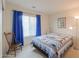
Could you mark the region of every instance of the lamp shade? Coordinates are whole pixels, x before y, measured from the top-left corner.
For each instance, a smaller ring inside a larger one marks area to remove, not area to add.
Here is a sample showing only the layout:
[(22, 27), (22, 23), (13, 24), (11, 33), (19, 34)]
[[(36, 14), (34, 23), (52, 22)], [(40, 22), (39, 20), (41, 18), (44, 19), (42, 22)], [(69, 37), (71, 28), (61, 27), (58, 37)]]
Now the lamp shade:
[(76, 16), (73, 18), (78, 19), (79, 19), (79, 16)]
[(70, 30), (72, 30), (72, 27), (69, 27)]

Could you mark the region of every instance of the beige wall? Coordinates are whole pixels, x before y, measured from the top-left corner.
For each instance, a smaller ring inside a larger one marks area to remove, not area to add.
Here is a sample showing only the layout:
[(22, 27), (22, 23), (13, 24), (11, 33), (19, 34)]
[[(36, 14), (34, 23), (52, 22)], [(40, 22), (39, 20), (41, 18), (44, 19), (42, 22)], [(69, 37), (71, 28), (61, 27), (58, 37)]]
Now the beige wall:
[[(55, 13), (51, 15), (50, 16), (50, 27), (51, 31), (50, 29), (51, 32), (62, 33), (68, 34), (73, 36), (74, 42), (76, 41), (75, 37), (76, 33), (76, 19), (75, 21), (74, 16), (79, 16), (79, 7), (77, 8), (76, 8), (69, 10)], [(62, 29), (57, 28), (56, 23), (57, 18), (61, 18), (59, 17), (67, 17), (66, 20), (66, 28)], [(77, 31), (78, 29), (77, 33), (77, 37), (79, 37), (79, 20), (78, 21), (78, 25), (77, 29), (78, 27)], [(69, 27), (72, 27), (72, 30), (69, 29)], [(79, 38), (78, 38), (77, 42), (79, 43)], [(76, 46), (79, 48), (79, 44)]]
[[(49, 26), (48, 19), (48, 15), (40, 12), (36, 12), (31, 10), (26, 9), (20, 6), (16, 5), (6, 2), (5, 7), (4, 14), (3, 27), (3, 32), (11, 32), (12, 30), (12, 10), (17, 10), (22, 11), (27, 14), (27, 13), (30, 14), (37, 15), (35, 14), (39, 14), (42, 16), (41, 19), (42, 17), (41, 22), (42, 27), (41, 25), (42, 29), (42, 34), (46, 34), (46, 32), (49, 32)], [(4, 56), (7, 50), (8, 50), (8, 46), (4, 36), (3, 34), (3, 54)], [(27, 40), (25, 40), (25, 43), (27, 43), (31, 41), (30, 39), (32, 38), (27, 38)]]

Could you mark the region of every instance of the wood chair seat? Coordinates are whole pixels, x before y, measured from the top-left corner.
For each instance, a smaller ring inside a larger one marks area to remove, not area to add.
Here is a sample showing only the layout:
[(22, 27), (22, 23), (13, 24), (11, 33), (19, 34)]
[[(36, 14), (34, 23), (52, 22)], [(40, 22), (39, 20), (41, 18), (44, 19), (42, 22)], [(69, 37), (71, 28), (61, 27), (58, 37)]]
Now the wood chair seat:
[(20, 47), (22, 45), (20, 44), (11, 44), (10, 49), (16, 48), (16, 49)]

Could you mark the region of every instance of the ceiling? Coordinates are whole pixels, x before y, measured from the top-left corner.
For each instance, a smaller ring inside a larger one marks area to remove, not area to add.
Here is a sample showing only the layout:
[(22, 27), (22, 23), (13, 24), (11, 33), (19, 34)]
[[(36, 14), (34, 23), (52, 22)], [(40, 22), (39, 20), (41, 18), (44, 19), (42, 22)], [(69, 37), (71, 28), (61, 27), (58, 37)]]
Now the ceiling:
[(24, 6), (22, 7), (26, 8), (36, 11), (47, 13), (52, 13), (61, 11), (68, 10), (74, 8), (79, 7), (79, 0), (6, 0), (9, 2), (16, 4), (20, 6)]

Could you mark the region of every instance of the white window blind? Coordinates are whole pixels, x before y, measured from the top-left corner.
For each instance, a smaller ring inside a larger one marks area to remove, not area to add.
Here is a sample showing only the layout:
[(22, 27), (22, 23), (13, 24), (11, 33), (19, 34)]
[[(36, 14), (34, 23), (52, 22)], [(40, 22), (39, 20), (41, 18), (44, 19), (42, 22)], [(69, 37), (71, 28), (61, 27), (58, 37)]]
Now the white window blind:
[(23, 31), (24, 37), (31, 36), (35, 36), (36, 34), (36, 17), (34, 16), (23, 15)]

